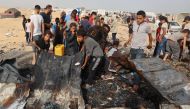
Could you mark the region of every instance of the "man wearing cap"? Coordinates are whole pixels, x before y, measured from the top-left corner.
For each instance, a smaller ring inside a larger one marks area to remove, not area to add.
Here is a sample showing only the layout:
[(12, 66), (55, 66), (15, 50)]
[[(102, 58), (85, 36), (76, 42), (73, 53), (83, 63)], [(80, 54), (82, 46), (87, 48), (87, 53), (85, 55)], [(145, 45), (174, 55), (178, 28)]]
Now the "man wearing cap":
[[(36, 5), (34, 10), (34, 14), (30, 17), (31, 21), (31, 28), (30, 26), (31, 30), (31, 35), (30, 35), (31, 37), (30, 38), (32, 41), (34, 43), (40, 39), (44, 33), (44, 21), (41, 15), (40, 14), (41, 7), (38, 5)], [(37, 57), (35, 53), (35, 51), (34, 51), (32, 64), (35, 64), (36, 58)]]
[(40, 13), (44, 20), (45, 27), (45, 31), (50, 30), (51, 26), (52, 26), (51, 23), (51, 17), (52, 9), (52, 5), (47, 5), (45, 8), (44, 12)]

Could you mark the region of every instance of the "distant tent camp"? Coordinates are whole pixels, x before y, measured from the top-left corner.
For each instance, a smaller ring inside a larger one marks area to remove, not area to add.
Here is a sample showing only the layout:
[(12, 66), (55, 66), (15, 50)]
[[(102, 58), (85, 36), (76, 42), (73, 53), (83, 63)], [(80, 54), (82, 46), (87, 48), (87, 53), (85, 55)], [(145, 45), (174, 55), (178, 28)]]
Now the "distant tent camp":
[(0, 18), (16, 18), (20, 16), (21, 14), (21, 12), (15, 8), (11, 8), (5, 11), (5, 12), (0, 14)]

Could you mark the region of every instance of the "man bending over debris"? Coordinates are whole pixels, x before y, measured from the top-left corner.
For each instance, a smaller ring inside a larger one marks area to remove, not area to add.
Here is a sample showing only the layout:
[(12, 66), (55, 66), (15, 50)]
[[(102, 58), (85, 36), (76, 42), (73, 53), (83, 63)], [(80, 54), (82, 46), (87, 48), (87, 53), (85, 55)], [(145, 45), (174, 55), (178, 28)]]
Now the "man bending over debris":
[(37, 56), (38, 56), (40, 51), (48, 51), (50, 46), (50, 37), (51, 39), (53, 35), (52, 34), (50, 31), (46, 31), (44, 35), (45, 36), (37, 40), (33, 41), (33, 50), (35, 54), (36, 58), (35, 62), (36, 64)]
[(86, 79), (85, 78), (86, 88), (93, 84), (95, 77), (96, 76), (98, 72), (97, 72), (98, 70), (103, 57), (104, 56), (103, 51), (100, 46), (95, 40), (90, 37), (87, 36), (85, 31), (84, 29), (80, 29), (77, 34), (77, 39), (79, 43), (84, 43), (83, 48), (85, 49), (83, 49), (85, 53), (85, 58), (84, 62), (82, 66), (82, 69), (86, 69), (88, 74), (86, 75), (88, 75)]

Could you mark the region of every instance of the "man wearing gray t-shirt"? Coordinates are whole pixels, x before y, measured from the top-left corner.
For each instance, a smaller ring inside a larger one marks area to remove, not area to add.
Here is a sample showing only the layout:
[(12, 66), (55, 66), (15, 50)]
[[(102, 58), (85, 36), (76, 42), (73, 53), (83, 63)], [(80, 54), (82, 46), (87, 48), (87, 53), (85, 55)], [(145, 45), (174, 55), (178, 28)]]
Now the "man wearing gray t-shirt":
[(77, 39), (79, 43), (83, 43), (83, 46), (82, 51), (84, 51), (85, 55), (84, 64), (83, 62), (82, 69), (85, 69), (87, 74), (87, 78), (84, 79), (86, 80), (84, 80), (87, 87), (88, 87), (88, 86), (93, 84), (95, 79), (95, 76), (99, 74), (96, 73), (99, 73), (98, 70), (100, 67), (100, 65), (102, 61), (102, 59), (104, 55), (103, 51), (100, 46), (95, 40), (90, 37), (87, 36), (85, 31), (84, 29), (80, 29), (77, 33)]
[[(133, 32), (129, 35), (129, 39), (126, 43), (125, 45), (129, 44), (131, 41), (131, 48), (130, 53), (131, 59), (144, 58), (146, 56), (144, 52), (144, 51), (146, 48), (151, 49), (152, 47), (152, 36), (151, 31), (152, 33), (150, 25), (146, 22), (145, 23), (146, 13), (143, 11), (138, 11), (137, 14), (136, 22), (133, 23)], [(147, 39), (149, 39), (148, 42), (147, 44)]]

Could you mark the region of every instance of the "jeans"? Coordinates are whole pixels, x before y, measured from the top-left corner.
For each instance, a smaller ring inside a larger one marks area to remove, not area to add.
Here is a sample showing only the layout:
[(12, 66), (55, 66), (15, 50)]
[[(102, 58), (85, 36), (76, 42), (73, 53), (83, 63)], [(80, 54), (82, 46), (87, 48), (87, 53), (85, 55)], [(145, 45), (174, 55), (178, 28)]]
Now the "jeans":
[(161, 40), (163, 41), (158, 44), (157, 53), (156, 51), (157, 56), (160, 56), (162, 50), (163, 54), (165, 54), (166, 48), (167, 39), (165, 37)]
[(26, 42), (29, 43), (30, 41), (30, 33), (28, 32), (26, 32)]
[[(37, 36), (33, 36), (33, 41), (39, 41), (40, 39), (41, 37), (42, 39), (42, 35), (35, 35)], [(32, 44), (33, 52), (37, 52), (37, 47), (33, 45)]]
[(116, 37), (117, 33), (112, 33), (112, 41), (115, 42), (116, 41)]
[(96, 76), (99, 75), (97, 74), (101, 72), (97, 72), (100, 70), (100, 66), (102, 61), (102, 57), (91, 57), (89, 60), (89, 62), (87, 66), (87, 73), (88, 75), (85, 81), (87, 84), (93, 84)]
[(131, 48), (130, 53), (131, 60), (132, 59), (136, 59), (145, 58), (146, 54), (145, 54), (143, 49), (137, 49)]
[(156, 41), (156, 44), (153, 55), (154, 57), (157, 56), (157, 51), (159, 43), (160, 42)]

